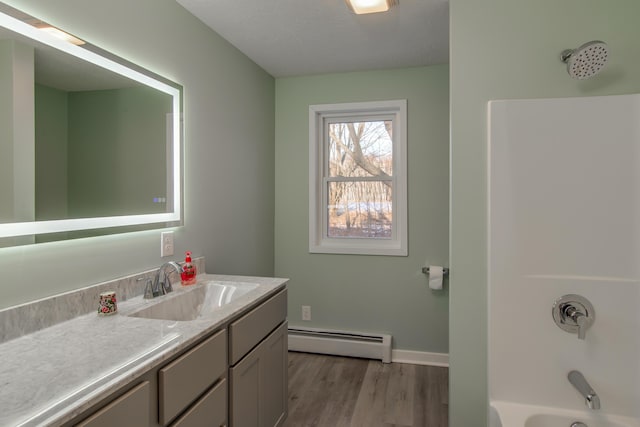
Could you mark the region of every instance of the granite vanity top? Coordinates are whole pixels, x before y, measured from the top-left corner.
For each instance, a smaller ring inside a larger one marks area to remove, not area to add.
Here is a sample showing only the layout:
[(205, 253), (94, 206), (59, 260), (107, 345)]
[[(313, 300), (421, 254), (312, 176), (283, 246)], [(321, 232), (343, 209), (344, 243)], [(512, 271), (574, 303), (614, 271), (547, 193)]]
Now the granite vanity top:
[(98, 316), (95, 311), (7, 341), (0, 344), (2, 359), (0, 366), (0, 426), (53, 426), (62, 424), (96, 403), (105, 396), (130, 382), (138, 376), (162, 363), (208, 334), (223, 326), (247, 308), (284, 288), (287, 279), (203, 274), (198, 276), (198, 282), (213, 281), (256, 283), (258, 288), (221, 307), (205, 319), (189, 321), (171, 321), (131, 317), (127, 315), (146, 306), (160, 302), (164, 296), (145, 301), (140, 295), (118, 303), (118, 313), (110, 316)]

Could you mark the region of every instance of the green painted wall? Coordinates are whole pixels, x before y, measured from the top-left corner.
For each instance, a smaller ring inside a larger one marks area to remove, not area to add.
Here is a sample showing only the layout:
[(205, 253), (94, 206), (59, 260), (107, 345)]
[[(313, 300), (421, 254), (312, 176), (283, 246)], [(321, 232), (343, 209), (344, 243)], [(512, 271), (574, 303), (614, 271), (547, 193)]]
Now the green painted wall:
[(41, 85), (35, 84), (35, 165), (36, 183), (35, 188), (36, 200), (35, 204), (36, 212), (36, 220), (62, 219), (67, 217), (68, 193), (67, 189), (68, 177), (67, 169), (68, 139), (68, 96), (67, 92)]
[[(277, 79), (276, 84), (276, 206), (275, 275), (291, 278), (289, 293), (289, 320), (292, 325), (391, 333), (394, 339), (393, 347), (398, 349), (442, 353), (448, 353), (448, 292), (433, 292), (428, 289), (426, 276), (420, 272), (425, 263), (448, 265), (448, 153), (449, 147), (448, 124), (448, 65), (429, 67)], [(383, 100), (408, 99), (408, 159), (409, 257), (308, 254), (308, 161), (309, 155), (308, 106), (314, 104)], [(311, 305), (313, 322), (301, 322), (301, 305)]]
[(195, 256), (205, 255), (209, 272), (236, 274), (273, 275), (274, 185), (274, 123), (275, 79), (172, 0), (114, 0), (107, 2), (68, 0), (6, 0), (8, 4), (73, 33), (107, 50), (139, 64), (184, 86), (185, 118), (185, 226), (175, 229), (176, 256), (160, 259), (159, 248), (160, 230), (0, 249), (0, 308), (51, 295), (157, 266), (167, 259), (182, 260), (184, 251), (193, 250)]
[[(611, 2), (596, 0), (532, 0), (524, 1), (502, 0), (450, 0), (451, 35), (451, 201), (450, 388), (450, 427), (482, 426), (486, 424), (487, 402), (487, 353), (486, 206), (487, 103), (490, 99), (559, 97), (635, 93), (640, 92), (640, 57), (638, 53), (640, 2), (633, 0), (618, 0)], [(572, 80), (566, 72), (566, 67), (558, 58), (563, 49), (576, 47), (593, 39), (607, 41), (610, 49), (610, 63), (600, 75), (588, 81)]]

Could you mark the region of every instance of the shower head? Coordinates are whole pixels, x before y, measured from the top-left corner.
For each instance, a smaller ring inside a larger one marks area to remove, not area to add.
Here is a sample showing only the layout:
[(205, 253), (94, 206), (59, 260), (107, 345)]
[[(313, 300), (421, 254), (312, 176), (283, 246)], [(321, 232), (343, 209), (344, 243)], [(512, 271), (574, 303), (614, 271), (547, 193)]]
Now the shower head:
[(608, 48), (605, 42), (599, 41), (591, 41), (575, 49), (570, 49), (564, 50), (561, 54), (561, 60), (567, 64), (567, 72), (573, 78), (581, 80), (590, 78), (600, 72), (606, 64), (608, 59)]

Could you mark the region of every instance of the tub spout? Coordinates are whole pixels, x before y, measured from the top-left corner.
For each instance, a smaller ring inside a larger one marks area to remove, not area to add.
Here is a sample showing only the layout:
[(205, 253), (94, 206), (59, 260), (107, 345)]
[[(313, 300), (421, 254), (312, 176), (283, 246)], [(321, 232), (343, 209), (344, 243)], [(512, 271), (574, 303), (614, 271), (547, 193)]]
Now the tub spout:
[(568, 378), (569, 382), (576, 388), (585, 399), (585, 403), (588, 408), (592, 410), (596, 410), (600, 409), (600, 400), (597, 394), (589, 384), (584, 377), (579, 371), (574, 370), (568, 373)]

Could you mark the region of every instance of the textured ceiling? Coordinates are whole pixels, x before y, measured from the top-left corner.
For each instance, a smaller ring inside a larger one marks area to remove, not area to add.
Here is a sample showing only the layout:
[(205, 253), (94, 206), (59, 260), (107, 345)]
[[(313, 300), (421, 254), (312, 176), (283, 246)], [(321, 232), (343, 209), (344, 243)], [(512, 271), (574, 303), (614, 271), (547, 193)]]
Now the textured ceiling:
[(449, 37), (449, 0), (401, 0), (390, 12), (365, 15), (356, 15), (349, 11), (343, 0), (176, 0), (184, 7), (275, 77), (419, 66), (448, 63)]

